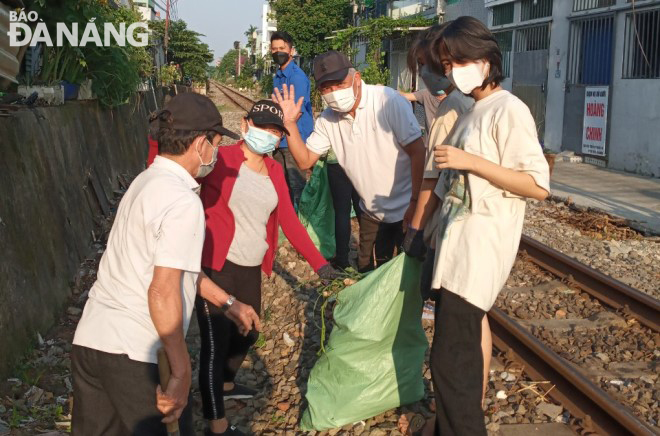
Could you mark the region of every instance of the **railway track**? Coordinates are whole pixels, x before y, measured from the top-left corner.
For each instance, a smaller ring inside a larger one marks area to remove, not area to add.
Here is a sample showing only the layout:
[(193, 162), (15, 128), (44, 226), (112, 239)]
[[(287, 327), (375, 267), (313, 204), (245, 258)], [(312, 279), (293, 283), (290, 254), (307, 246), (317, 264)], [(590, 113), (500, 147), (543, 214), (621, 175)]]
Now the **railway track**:
[[(611, 396), (591, 379), (587, 371), (555, 352), (548, 343), (535, 336), (530, 327), (534, 323), (526, 322), (508, 314), (501, 308), (495, 307), (488, 313), (493, 336), (493, 343), (500, 351), (506, 351), (507, 357), (522, 364), (526, 374), (534, 380), (550, 382), (551, 388), (546, 390), (547, 396), (559, 403), (575, 417), (580, 419), (584, 431), (591, 431), (606, 435), (634, 434), (639, 435), (658, 435), (657, 430), (634, 414), (630, 408)], [(612, 310), (635, 319), (652, 333), (660, 332), (660, 302), (654, 298), (630, 287), (524, 235), (519, 246), (524, 258), (571, 286), (601, 302)], [(228, 87), (212, 81), (214, 86), (236, 105), (247, 111), (255, 101)]]
[(217, 83), (218, 82), (211, 81), (211, 84), (214, 86), (231, 101), (237, 106), (246, 112), (250, 110), (255, 101), (252, 99), (225, 85)]
[[(658, 430), (634, 414), (632, 410), (610, 395), (591, 379), (595, 375), (591, 371), (552, 350), (552, 338), (583, 334), (577, 331), (589, 321), (580, 319), (548, 320), (539, 319), (531, 320), (518, 319), (511, 307), (494, 308), (488, 313), (495, 347), (507, 353), (507, 357), (522, 364), (527, 375), (536, 381), (549, 381), (552, 388), (546, 390), (548, 396), (563, 406), (575, 417), (581, 419), (586, 428), (599, 434), (622, 434), (651, 435), (658, 434)], [(653, 298), (630, 287), (528, 237), (523, 236), (520, 246), (523, 257), (564, 282), (564, 292), (575, 295), (575, 287), (612, 309), (598, 328), (607, 336), (612, 328), (627, 328), (619, 314), (637, 320), (652, 338), (657, 333), (660, 316), (660, 302)], [(523, 293), (514, 295), (513, 299), (538, 298), (560, 298), (548, 291), (553, 282), (543, 290), (543, 286), (532, 286), (527, 297)], [(579, 347), (576, 351), (578, 356), (592, 353)], [(598, 333), (587, 333), (593, 336), (593, 343), (599, 342)], [(654, 356), (655, 350), (646, 350), (647, 355)], [(554, 285), (562, 283), (556, 280)]]

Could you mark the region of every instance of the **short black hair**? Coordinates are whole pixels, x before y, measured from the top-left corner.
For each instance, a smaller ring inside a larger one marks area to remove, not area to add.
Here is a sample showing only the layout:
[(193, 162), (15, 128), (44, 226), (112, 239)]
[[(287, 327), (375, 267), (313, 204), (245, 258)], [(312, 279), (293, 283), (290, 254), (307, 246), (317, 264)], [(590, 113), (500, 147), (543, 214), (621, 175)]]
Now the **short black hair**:
[(203, 136), (210, 142), (219, 134), (214, 131), (177, 130), (170, 127), (173, 121), (170, 111), (162, 111), (157, 117), (150, 116), (152, 136), (158, 143), (158, 150), (159, 154), (166, 154), (178, 156), (184, 154), (189, 148), (196, 138)]
[[(407, 65), (409, 70), (414, 74), (416, 74), (420, 57), (421, 58), (427, 59), (429, 55), (428, 53), (431, 41), (440, 34), (446, 26), (446, 22), (441, 24), (436, 24), (418, 33), (416, 38), (415, 38), (408, 51), (407, 58)], [(443, 71), (440, 72), (444, 75)]]
[(498, 86), (504, 78), (502, 71), (502, 56), (500, 48), (494, 36), (484, 24), (476, 18), (468, 16), (462, 16), (453, 21), (449, 21), (442, 31), (431, 40), (428, 60), (432, 69), (442, 71), (441, 55), (442, 49), (449, 55), (450, 59), (459, 62), (472, 62), (485, 59), (490, 64), (489, 75), (483, 82), (482, 89), (490, 85)]
[(291, 47), (293, 46), (293, 39), (290, 34), (284, 31), (277, 31), (272, 34), (272, 35), (270, 39), (271, 45), (274, 40), (282, 40), (286, 43)]

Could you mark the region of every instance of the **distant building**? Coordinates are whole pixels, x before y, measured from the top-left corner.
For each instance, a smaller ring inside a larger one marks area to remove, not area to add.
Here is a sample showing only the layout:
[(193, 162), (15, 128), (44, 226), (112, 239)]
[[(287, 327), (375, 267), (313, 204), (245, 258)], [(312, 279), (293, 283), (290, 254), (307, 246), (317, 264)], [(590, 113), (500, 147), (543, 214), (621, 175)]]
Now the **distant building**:
[[(528, 105), (536, 121), (539, 139), (546, 148), (558, 151), (571, 151), (584, 156), (585, 162), (660, 178), (660, 106), (657, 99), (660, 94), (660, 0), (498, 0), (368, 0), (354, 6), (353, 23), (358, 26), (365, 19), (386, 16), (397, 18), (416, 15), (436, 17), (440, 23), (468, 14), (487, 24), (497, 39), (503, 52), (504, 85)], [(383, 41), (386, 65), (390, 70), (390, 86), (396, 89), (411, 90), (422, 88), (423, 84), (406, 69), (406, 54), (416, 32)], [(366, 65), (367, 42), (359, 39), (352, 43), (357, 52), (353, 62), (360, 68)]]
[(488, 10), (485, 5), (483, 0), (448, 0), (443, 1), (444, 21), (447, 21), (455, 19), (461, 16), (471, 16), (480, 20), (486, 25), (488, 21)]
[(503, 51), (506, 80), (503, 85), (526, 102), (535, 117), (539, 136), (545, 147), (555, 150), (564, 150), (582, 154), (586, 162), (660, 178), (660, 107), (657, 102), (660, 91), (660, 0), (561, 0), (484, 0), (489, 12), (488, 23)]
[[(161, 21), (161, 12), (156, 10), (157, 6), (162, 9), (162, 5), (157, 5), (154, 0), (132, 0), (133, 5), (142, 16), (143, 21), (147, 22), (154, 21)], [(154, 67), (158, 72), (166, 63), (164, 45), (162, 41), (153, 45), (152, 52)], [(163, 15), (165, 12), (163, 9)]]
[(133, 4), (142, 15), (144, 21), (152, 21), (157, 19), (157, 15), (155, 9), (155, 5), (154, 0), (132, 0)]
[(277, 31), (277, 23), (275, 19), (272, 15), (272, 11), (268, 2), (263, 5), (262, 12), (262, 23), (260, 32), (261, 40), (260, 48), (261, 56), (270, 59), (270, 38), (272, 34)]
[[(372, 0), (358, 4), (355, 2), (353, 20), (355, 27), (365, 20), (385, 16), (397, 19), (406, 17), (419, 16), (431, 18), (441, 22), (444, 14), (444, 2), (440, 0)], [(413, 77), (407, 66), (407, 53), (411, 43), (420, 29), (415, 29), (406, 36), (399, 35), (383, 41), (383, 52), (385, 52), (385, 63), (390, 72), (390, 81), (388, 85), (396, 89), (407, 90), (417, 90), (421, 82), (417, 77)], [(366, 66), (367, 41), (359, 37), (352, 44), (357, 53), (353, 61), (359, 69)], [(480, 2), (483, 6), (483, 0), (474, 0)]]

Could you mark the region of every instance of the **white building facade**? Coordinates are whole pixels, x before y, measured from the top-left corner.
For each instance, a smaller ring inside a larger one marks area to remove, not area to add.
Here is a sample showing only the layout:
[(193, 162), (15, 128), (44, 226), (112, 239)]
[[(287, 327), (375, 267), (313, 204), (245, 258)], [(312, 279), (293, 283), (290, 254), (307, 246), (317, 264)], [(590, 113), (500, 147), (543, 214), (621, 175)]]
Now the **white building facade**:
[(270, 5), (267, 1), (262, 8), (262, 20), (260, 32), (260, 38), (261, 42), (260, 47), (261, 56), (270, 59), (270, 38), (273, 33), (277, 31), (277, 23), (271, 11)]
[(156, 20), (157, 17), (155, 9), (155, 5), (153, 0), (133, 0), (133, 4), (142, 16), (144, 21), (148, 22), (151, 21)]
[(558, 151), (571, 151), (583, 155), (586, 162), (654, 177), (660, 176), (660, 0), (510, 0), (484, 0), (489, 12), (488, 23), (499, 42), (503, 52), (506, 79), (503, 85), (527, 103), (536, 119), (539, 136), (545, 147)]

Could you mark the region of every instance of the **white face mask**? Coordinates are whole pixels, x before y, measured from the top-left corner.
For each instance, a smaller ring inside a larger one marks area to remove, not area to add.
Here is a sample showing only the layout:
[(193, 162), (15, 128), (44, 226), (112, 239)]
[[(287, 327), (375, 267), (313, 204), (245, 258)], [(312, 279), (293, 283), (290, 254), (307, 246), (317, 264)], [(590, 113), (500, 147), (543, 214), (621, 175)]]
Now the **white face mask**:
[(325, 102), (332, 110), (343, 113), (349, 112), (353, 107), (357, 98), (354, 92), (353, 87), (355, 80), (355, 74), (353, 77), (353, 83), (347, 88), (334, 91), (324, 95), (322, 97)]
[(457, 89), (459, 89), (464, 94), (470, 94), (476, 87), (481, 87), (486, 77), (489, 70), (489, 63), (480, 62), (472, 63), (458, 67), (453, 67), (451, 72), (447, 76)]
[(199, 158), (201, 164), (197, 173), (196, 178), (203, 178), (210, 174), (214, 167), (217, 161), (218, 153), (218, 147), (213, 146), (208, 140), (204, 140), (213, 148), (213, 152), (211, 160), (209, 163), (204, 163), (202, 157), (199, 146), (197, 147), (197, 151)]

